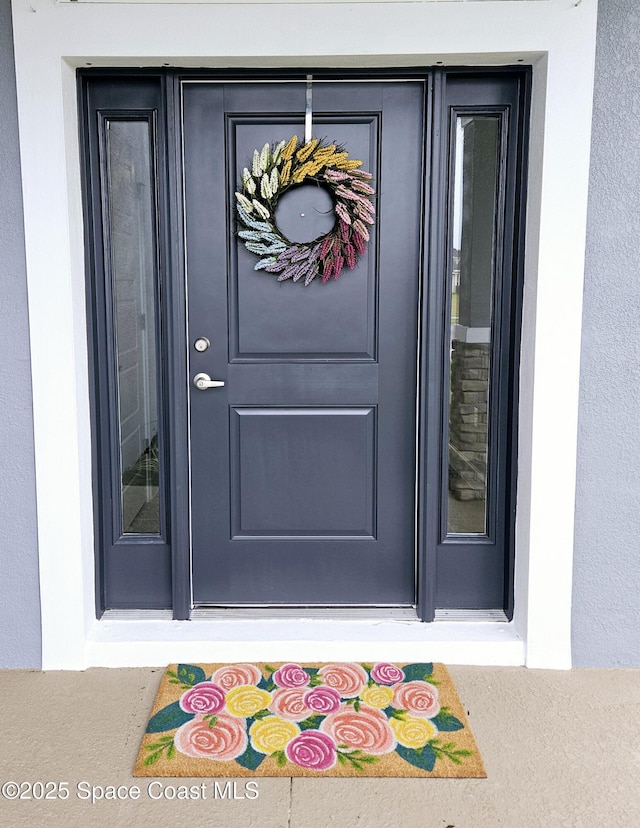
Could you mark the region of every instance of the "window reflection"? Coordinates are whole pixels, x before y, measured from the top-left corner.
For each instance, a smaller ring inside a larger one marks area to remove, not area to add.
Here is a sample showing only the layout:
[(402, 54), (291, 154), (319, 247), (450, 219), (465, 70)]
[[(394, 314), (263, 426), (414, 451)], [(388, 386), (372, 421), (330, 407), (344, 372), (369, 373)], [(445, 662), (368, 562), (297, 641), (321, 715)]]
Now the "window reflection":
[(148, 120), (109, 120), (106, 124), (106, 165), (110, 253), (110, 266), (113, 289), (117, 374), (118, 416), (121, 478), (122, 533), (160, 534), (159, 484), (160, 468), (158, 437), (158, 397), (156, 363), (156, 302), (155, 293), (156, 271), (155, 238), (155, 196), (149, 125)]
[(450, 346), (450, 372), (447, 534), (485, 534), (487, 530), (488, 427), (490, 399), (489, 388), (492, 336), (492, 316), (498, 171), (499, 120), (497, 116), (472, 116), (457, 117), (456, 130), (452, 244)]

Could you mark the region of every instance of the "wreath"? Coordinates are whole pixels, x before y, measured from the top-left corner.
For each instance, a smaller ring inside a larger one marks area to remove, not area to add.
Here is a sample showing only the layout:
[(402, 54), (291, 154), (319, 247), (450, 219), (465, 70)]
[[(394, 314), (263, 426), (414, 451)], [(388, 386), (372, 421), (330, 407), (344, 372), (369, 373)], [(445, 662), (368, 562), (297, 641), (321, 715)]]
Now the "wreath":
[[(298, 147), (298, 136), (294, 135), (288, 142), (282, 141), (275, 146), (268, 143), (260, 151), (254, 150), (251, 169), (245, 167), (242, 173), (242, 191), (236, 192), (238, 218), (242, 228), (238, 233), (248, 251), (261, 257), (254, 269), (276, 274), (279, 281), (291, 280), (295, 282), (302, 280), (307, 286), (319, 275), (322, 284), (339, 278), (344, 268), (354, 269), (370, 238), (369, 227), (374, 224), (375, 208), (371, 198), (376, 192), (369, 182), (374, 176), (361, 169), (362, 161), (350, 159), (343, 147), (314, 139)], [(289, 241), (275, 224), (275, 213), (278, 200), (287, 190), (310, 180), (326, 188), (332, 196), (336, 220), (331, 232), (308, 243), (297, 243)]]

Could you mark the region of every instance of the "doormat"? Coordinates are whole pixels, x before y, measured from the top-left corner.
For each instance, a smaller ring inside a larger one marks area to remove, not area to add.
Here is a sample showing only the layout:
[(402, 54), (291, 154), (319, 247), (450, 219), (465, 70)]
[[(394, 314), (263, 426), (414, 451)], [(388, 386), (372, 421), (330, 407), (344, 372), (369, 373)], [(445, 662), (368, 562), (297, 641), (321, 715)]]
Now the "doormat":
[(444, 665), (427, 663), (394, 664), (381, 662), (377, 663), (270, 664), (262, 663), (170, 665), (163, 675), (134, 769), (134, 776), (187, 777), (486, 777), (485, 769), (452, 680)]

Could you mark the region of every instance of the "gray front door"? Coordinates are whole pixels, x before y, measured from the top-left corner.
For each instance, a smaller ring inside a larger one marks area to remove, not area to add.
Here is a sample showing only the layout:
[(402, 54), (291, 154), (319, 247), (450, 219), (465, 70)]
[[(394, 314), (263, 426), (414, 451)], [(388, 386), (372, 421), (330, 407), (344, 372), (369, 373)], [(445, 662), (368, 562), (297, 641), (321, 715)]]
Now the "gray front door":
[[(342, 145), (374, 175), (378, 219), (367, 248), (356, 268), (327, 283), (278, 282), (274, 275), (253, 269), (257, 259), (236, 235), (234, 191), (256, 148), (304, 133), (305, 84), (298, 82), (229, 83), (183, 82), (183, 163), (190, 378), (203, 371), (225, 385), (201, 391), (190, 385), (192, 586), (193, 606), (273, 605), (360, 606), (408, 606), (416, 602), (415, 505), (416, 453), (416, 364), (421, 247), (425, 85), (421, 82), (318, 82), (313, 85), (314, 135)], [(282, 220), (306, 242), (327, 231), (327, 208), (307, 187), (282, 199)], [(201, 353), (193, 344), (203, 336), (212, 343)]]

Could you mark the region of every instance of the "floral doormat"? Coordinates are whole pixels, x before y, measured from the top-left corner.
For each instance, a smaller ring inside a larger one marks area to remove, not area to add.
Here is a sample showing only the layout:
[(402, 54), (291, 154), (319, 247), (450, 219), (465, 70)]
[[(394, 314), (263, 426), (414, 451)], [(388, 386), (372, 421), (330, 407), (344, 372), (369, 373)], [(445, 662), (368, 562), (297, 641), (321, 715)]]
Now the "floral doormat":
[(376, 663), (170, 665), (162, 679), (136, 763), (134, 776), (191, 777), (245, 777), (268, 776), (341, 777), (349, 776), (400, 777), (486, 777), (484, 767), (451, 678), (444, 665), (427, 663), (398, 664)]

